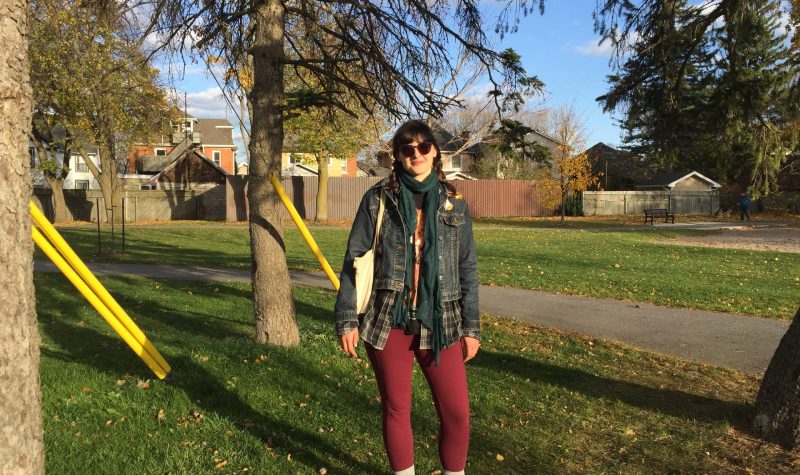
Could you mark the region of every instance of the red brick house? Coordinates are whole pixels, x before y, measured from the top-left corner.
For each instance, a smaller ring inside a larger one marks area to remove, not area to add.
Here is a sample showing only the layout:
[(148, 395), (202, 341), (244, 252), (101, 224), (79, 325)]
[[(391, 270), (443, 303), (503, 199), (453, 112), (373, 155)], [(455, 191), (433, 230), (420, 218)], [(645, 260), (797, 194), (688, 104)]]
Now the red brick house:
[(176, 148), (186, 143), (190, 148), (197, 149), (228, 175), (235, 175), (235, 157), (236, 147), (233, 141), (233, 126), (227, 119), (202, 119), (187, 117), (172, 125), (172, 133), (168, 136), (162, 136), (162, 140), (158, 143), (135, 143), (128, 157), (127, 173), (137, 175), (153, 173), (153, 165), (159, 163), (165, 166), (177, 159), (182, 150), (173, 154)]

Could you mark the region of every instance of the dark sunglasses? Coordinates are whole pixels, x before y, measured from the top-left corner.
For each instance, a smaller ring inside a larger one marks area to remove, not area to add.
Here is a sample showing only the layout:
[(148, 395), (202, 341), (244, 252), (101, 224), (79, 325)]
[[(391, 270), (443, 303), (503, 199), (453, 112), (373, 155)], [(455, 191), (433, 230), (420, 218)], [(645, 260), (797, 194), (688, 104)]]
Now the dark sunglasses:
[(425, 155), (429, 153), (433, 147), (433, 144), (429, 142), (423, 142), (416, 145), (406, 144), (399, 147), (400, 154), (404, 157), (413, 157), (415, 153), (415, 149), (419, 151), (421, 155)]

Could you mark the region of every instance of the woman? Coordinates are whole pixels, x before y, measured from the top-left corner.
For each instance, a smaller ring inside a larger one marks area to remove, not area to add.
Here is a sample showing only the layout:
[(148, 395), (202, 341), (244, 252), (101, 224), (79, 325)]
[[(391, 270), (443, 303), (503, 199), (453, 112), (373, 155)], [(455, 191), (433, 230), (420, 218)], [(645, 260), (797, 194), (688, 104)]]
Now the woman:
[[(431, 129), (422, 121), (408, 121), (397, 130), (391, 142), (394, 161), (392, 175), (367, 191), (362, 200), (352, 227), (341, 276), (341, 284), (335, 307), (337, 332), (343, 351), (355, 358), (359, 337), (363, 340), (375, 374), (381, 397), (383, 434), (390, 465), (396, 474), (414, 474), (413, 438), (410, 420), (412, 369), (414, 357), (420, 366), (431, 390), (440, 421), (439, 452), (445, 474), (464, 474), (469, 438), (469, 406), (464, 363), (475, 356), (480, 345), (480, 328), (478, 302), (477, 258), (470, 217), (465, 201), (444, 178), (440, 151)], [(381, 197), (385, 207), (376, 254), (374, 283), (369, 308), (365, 314), (357, 315), (353, 260), (367, 251), (372, 244)]]

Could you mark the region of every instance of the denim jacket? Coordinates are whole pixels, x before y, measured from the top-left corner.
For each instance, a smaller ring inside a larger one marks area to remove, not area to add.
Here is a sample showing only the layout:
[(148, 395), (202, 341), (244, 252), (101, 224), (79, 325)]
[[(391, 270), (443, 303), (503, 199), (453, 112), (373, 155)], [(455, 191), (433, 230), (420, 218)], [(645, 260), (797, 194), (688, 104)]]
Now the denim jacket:
[[(354, 258), (363, 255), (372, 245), (379, 204), (380, 193), (384, 194), (385, 209), (375, 259), (375, 274), (372, 291), (383, 290), (401, 291), (404, 285), (406, 265), (405, 254), (409, 239), (406, 235), (399, 207), (399, 193), (383, 187), (388, 180), (383, 180), (368, 190), (362, 199), (352, 226), (340, 278), (340, 286), (335, 307), (337, 327), (346, 322), (353, 322), (357, 326)], [(466, 203), (460, 195), (447, 192), (444, 186), (439, 185), (439, 206), (437, 211), (439, 276), (443, 302), (458, 300), (461, 308), (462, 328), (465, 333), (479, 332), (477, 253), (472, 228), (472, 224)]]

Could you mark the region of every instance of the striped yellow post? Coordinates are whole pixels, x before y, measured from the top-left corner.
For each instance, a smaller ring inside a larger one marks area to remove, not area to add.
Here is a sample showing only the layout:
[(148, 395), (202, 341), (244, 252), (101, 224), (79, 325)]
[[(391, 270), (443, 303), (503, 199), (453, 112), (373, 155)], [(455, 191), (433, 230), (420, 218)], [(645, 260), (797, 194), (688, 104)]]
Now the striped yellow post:
[(164, 373), (169, 373), (171, 368), (164, 358), (155, 348), (150, 341), (109, 293), (61, 236), (35, 204), (31, 201), (29, 206), (31, 216), (42, 232), (58, 250), (65, 261), (86, 284), (118, 321), (155, 362), (162, 368)]
[(313, 238), (289, 198), (286, 194), (277, 178), (274, 174), (270, 174), (269, 179), (272, 184), (278, 193), (282, 201), (309, 247), (314, 254), (336, 290), (339, 289), (340, 283), (338, 278), (333, 271)]
[(164, 379), (170, 370), (166, 370), (155, 361), (146, 350), (119, 321), (115, 316), (79, 275), (73, 269), (36, 227), (31, 227), (33, 240), (79, 291), (108, 323), (156, 375), (160, 379)]

